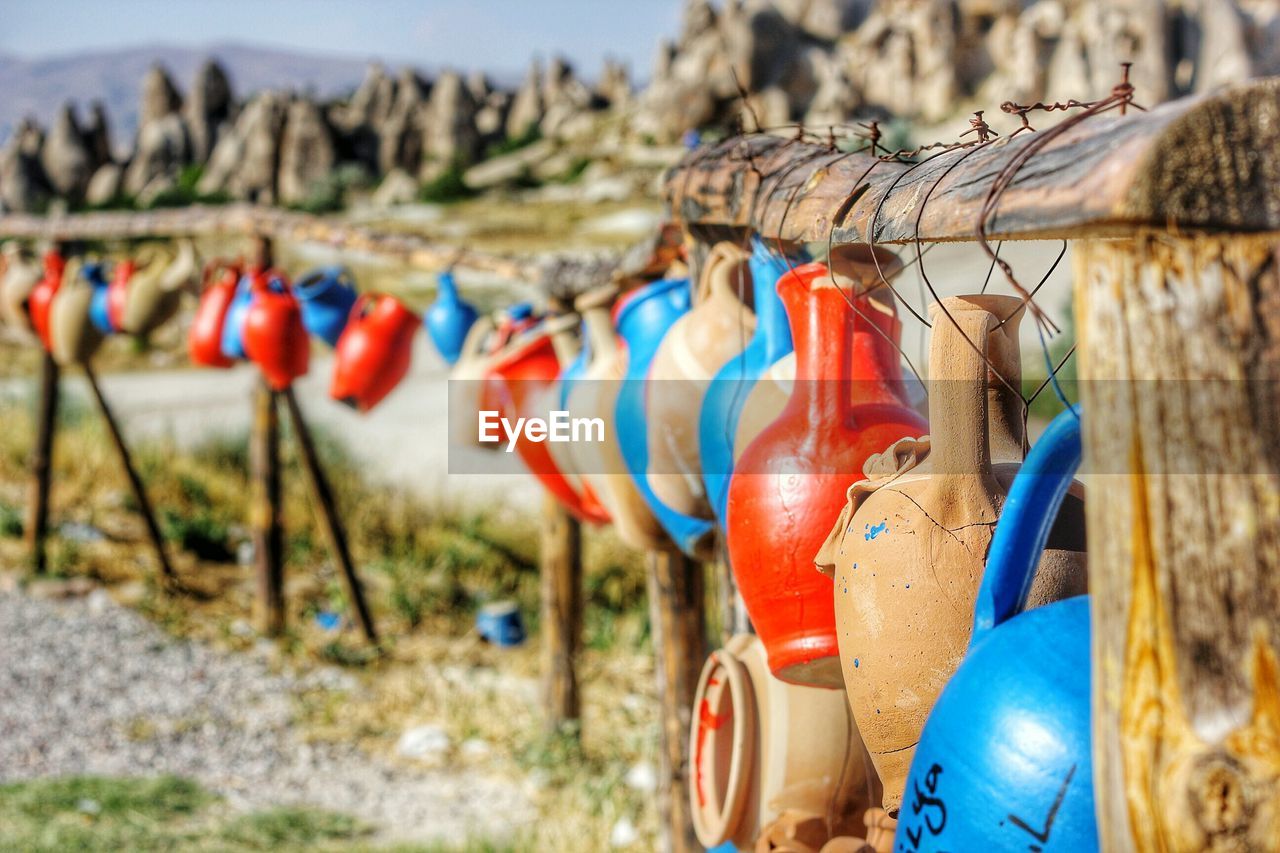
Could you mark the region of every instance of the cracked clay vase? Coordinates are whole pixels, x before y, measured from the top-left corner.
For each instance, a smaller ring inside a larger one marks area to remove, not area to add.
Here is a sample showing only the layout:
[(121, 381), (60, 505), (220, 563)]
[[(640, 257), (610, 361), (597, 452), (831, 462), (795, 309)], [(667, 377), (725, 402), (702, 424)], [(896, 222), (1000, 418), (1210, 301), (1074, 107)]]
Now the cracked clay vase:
[(891, 290), (881, 285), (871, 252), (879, 252), (880, 266), (890, 275), (902, 265), (891, 253), (853, 244), (833, 250), (831, 266), (811, 262), (783, 275), (777, 287), (790, 320), (796, 355), (796, 378), (792, 395), (779, 417), (762, 431), (740, 458), (729, 485), (727, 535), (730, 563), (750, 617), (765, 646), (773, 673), (787, 682), (842, 689), (831, 582), (813, 570), (813, 555), (845, 503), (848, 484), (858, 478), (866, 459), (902, 438), (923, 436), (929, 430), (924, 420), (905, 403), (897, 342), (901, 331)]
[(738, 635), (709, 656), (701, 672), (694, 699), (687, 778), (692, 820), (699, 842), (709, 849), (729, 841), (739, 850), (759, 849), (763, 839), (769, 849), (792, 849), (795, 845), (769, 843), (777, 839), (802, 840), (806, 849), (818, 850), (830, 838), (855, 834), (861, 829), (864, 812), (879, 798), (878, 786), (842, 691), (786, 684), (770, 674), (761, 640), (754, 635)]
[[(834, 578), (835, 608), (842, 672), (852, 712), (884, 785), (884, 809), (895, 818), (902, 801), (905, 781), (924, 723), (944, 686), (963, 658), (970, 638), (976, 596), (1003, 500), (1022, 460), (1021, 400), (1014, 392), (1021, 380), (1017, 325), (1023, 310), (1021, 300), (1007, 295), (949, 297), (931, 308), (932, 334), (929, 364), (929, 409), (932, 434), (924, 440), (904, 440), (867, 462), (863, 479), (849, 487), (846, 506), (814, 560), (820, 570)], [(1031, 607), (1085, 592), (1083, 501), (1079, 491), (1069, 496), (1056, 522), (1029, 597)]]
[(612, 308), (619, 295), (617, 286), (609, 285), (585, 293), (576, 300), (575, 308), (582, 318), (586, 333), (583, 351), (586, 356), (585, 371), (569, 388), (565, 406), (572, 417), (597, 418), (604, 423), (603, 441), (577, 442), (566, 445), (582, 478), (607, 509), (618, 533), (625, 543), (640, 550), (654, 550), (669, 546), (670, 541), (626, 467), (616, 421), (616, 409), (627, 367), (626, 354), (614, 325)]
[(668, 507), (681, 514), (709, 520), (714, 518), (702, 480), (699, 447), (699, 414), (713, 377), (729, 360), (739, 355), (754, 334), (756, 322), (750, 303), (752, 285), (747, 253), (733, 243), (721, 242), (711, 249), (694, 298), (694, 308), (672, 326), (663, 338), (651, 364), (647, 391), (648, 483), (654, 494)]

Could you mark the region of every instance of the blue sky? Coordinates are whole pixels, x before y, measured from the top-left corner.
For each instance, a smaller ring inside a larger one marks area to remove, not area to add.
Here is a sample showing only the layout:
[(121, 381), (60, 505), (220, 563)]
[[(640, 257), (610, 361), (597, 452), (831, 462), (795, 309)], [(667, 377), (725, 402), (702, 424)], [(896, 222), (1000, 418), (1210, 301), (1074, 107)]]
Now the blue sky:
[(630, 62), (634, 76), (647, 77), (660, 36), (677, 33), (681, 0), (35, 0), (4, 0), (0, 16), (0, 53), (37, 58), (163, 42), (194, 46), (227, 41), (258, 42), (295, 50), (471, 69), (522, 70), (533, 55), (565, 54), (586, 72), (594, 73), (606, 55)]

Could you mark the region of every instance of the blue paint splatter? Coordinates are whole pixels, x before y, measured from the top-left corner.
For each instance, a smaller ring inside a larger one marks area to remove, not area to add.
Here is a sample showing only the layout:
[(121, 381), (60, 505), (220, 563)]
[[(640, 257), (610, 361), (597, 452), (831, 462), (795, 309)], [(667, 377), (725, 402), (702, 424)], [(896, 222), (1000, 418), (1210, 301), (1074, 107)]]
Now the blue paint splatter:
[(855, 669), (859, 667), (861, 661), (857, 658), (855, 658), (853, 664)]
[(865, 541), (873, 541), (879, 534), (888, 532), (887, 520), (882, 522), (873, 526), (869, 524), (864, 526), (868, 532), (864, 534)]

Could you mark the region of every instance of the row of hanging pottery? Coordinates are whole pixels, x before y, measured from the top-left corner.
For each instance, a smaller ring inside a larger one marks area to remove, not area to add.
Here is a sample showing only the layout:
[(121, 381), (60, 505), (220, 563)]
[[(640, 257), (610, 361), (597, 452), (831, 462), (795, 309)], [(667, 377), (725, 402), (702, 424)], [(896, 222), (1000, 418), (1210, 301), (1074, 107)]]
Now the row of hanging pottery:
[(358, 296), (350, 272), (342, 267), (327, 267), (308, 274), (292, 285), (280, 270), (241, 269), (240, 265), (217, 262), (205, 269), (205, 288), (187, 339), (192, 363), (223, 369), (246, 357), (257, 364), (272, 389), (283, 390), (309, 371), (311, 335), (334, 348), (335, 354), (330, 396), (363, 412), (380, 403), (402, 380), (410, 368), (414, 332), (422, 321), (395, 297), (373, 294)]
[(136, 259), (117, 262), (109, 278), (104, 262), (65, 259), (57, 252), (47, 252), (41, 266), (25, 256), (16, 246), (6, 247), (0, 290), (0, 320), (18, 339), (42, 344), (61, 365), (79, 364), (91, 358), (108, 334), (125, 333), (144, 337), (171, 318), (178, 309), (182, 292), (192, 283), (199, 269), (193, 244), (183, 241), (177, 254), (152, 246), (143, 248)]

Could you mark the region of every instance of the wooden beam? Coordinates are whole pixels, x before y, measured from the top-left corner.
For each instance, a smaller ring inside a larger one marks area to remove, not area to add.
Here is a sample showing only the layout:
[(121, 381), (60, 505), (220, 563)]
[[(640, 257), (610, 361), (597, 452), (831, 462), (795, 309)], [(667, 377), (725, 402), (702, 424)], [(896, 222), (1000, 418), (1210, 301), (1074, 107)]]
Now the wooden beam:
[(283, 541), (283, 516), (278, 409), (276, 395), (261, 378), (254, 392), (254, 412), (250, 441), (251, 488), (250, 505), (250, 523), (253, 539), (257, 594), (256, 606), (259, 629), (266, 636), (274, 637), (282, 634), (285, 627)]
[(566, 731), (566, 724), (580, 720), (580, 703), (577, 664), (582, 641), (582, 572), (580, 523), (549, 493), (543, 498), (541, 541), (541, 628), (543, 636), (543, 667), (546, 726), (550, 733)]
[(60, 383), (60, 367), (49, 353), (45, 351), (42, 358), (35, 433), (36, 439), (31, 455), (27, 510), (24, 527), (24, 537), (34, 574), (43, 574), (47, 567), (46, 543), (48, 528), (53, 447), (56, 428)]
[(1083, 242), (1077, 249), (1076, 311), (1080, 327), (1093, 655), (1094, 775), (1102, 849), (1121, 851), (1274, 850), (1280, 835), (1280, 345), (1280, 263), (1274, 241), (1245, 237), (1181, 239), (1157, 234), (1140, 240)]
[[(990, 238), (1011, 239), (1122, 236), (1147, 227), (1240, 232), (1280, 231), (1280, 78), (1265, 78), (1122, 116), (1115, 112), (1089, 117), (1049, 142), (1020, 169), (987, 227)], [(940, 153), (915, 166), (861, 154), (832, 153), (824, 147), (766, 135), (733, 139), (693, 151), (666, 176), (666, 196), (672, 216), (684, 225), (751, 227), (767, 236), (799, 241), (876, 242), (975, 240), (978, 217), (995, 177), (1037, 134), (1017, 133), (985, 146)]]

